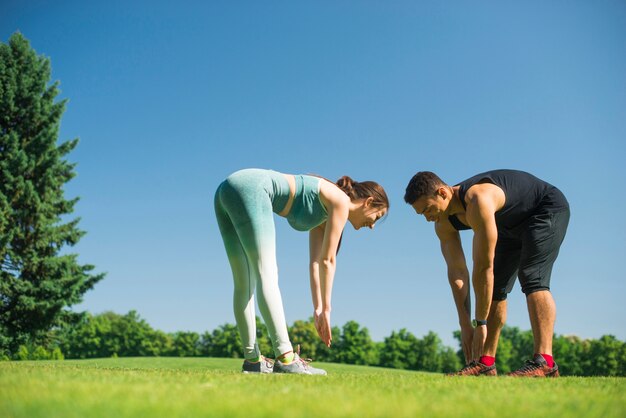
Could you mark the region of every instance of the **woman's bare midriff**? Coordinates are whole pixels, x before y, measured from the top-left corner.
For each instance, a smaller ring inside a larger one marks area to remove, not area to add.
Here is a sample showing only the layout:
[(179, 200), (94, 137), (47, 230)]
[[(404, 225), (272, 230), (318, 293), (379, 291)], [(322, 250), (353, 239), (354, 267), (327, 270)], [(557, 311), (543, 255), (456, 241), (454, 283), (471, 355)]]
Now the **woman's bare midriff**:
[(287, 202), (283, 210), (279, 213), (278, 214), (279, 216), (286, 217), (289, 213), (293, 204), (295, 193), (295, 179), (294, 175), (288, 174), (283, 174), (287, 180), (289, 185), (290, 191), (289, 197)]

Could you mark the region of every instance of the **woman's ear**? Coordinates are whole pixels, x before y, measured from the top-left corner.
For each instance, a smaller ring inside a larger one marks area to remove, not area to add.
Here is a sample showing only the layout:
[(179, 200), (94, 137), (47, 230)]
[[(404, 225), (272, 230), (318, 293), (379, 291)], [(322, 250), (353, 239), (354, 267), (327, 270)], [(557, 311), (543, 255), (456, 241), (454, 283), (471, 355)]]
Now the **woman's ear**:
[(366, 208), (372, 205), (373, 201), (374, 201), (373, 197), (370, 197), (366, 198), (366, 199), (364, 203), (364, 207), (366, 207)]

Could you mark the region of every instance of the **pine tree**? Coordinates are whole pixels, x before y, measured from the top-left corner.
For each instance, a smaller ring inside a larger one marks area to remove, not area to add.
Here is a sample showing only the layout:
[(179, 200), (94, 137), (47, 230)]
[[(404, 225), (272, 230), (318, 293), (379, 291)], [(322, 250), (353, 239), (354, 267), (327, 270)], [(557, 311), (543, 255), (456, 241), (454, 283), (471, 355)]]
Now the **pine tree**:
[(37, 55), (28, 42), (20, 33), (14, 33), (7, 44), (0, 43), (0, 350), (14, 352), (20, 344), (33, 343), (61, 319), (66, 307), (79, 303), (83, 294), (103, 278), (104, 274), (92, 275), (88, 273), (95, 267), (88, 265), (78, 265), (77, 254), (61, 254), (62, 247), (75, 245), (85, 233), (78, 229), (79, 217), (68, 221), (61, 217), (71, 214), (78, 199), (65, 200), (63, 186), (74, 177), (75, 164), (69, 163), (64, 157), (77, 146), (78, 138), (57, 145), (60, 120), (65, 108), (66, 100), (53, 102), (58, 93), (58, 81), (49, 85), (51, 75), (49, 59)]

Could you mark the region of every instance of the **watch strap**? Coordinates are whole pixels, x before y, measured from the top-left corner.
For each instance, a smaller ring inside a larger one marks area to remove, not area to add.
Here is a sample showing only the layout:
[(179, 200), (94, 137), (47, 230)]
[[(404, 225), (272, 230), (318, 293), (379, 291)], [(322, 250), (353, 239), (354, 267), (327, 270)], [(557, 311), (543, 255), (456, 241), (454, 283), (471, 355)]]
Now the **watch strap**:
[(472, 321), (472, 325), (475, 327), (480, 326), (486, 326), (487, 324), (487, 320), (480, 320), (475, 319)]

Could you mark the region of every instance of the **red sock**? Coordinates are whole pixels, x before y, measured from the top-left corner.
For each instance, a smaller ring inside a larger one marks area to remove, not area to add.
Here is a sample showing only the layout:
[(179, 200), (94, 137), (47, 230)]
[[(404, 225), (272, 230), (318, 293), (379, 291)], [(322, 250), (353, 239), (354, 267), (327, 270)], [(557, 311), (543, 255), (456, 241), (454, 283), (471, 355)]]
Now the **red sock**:
[(545, 354), (541, 354), (542, 357), (546, 360), (547, 364), (550, 368), (552, 368), (554, 367), (554, 363), (553, 356)]
[(479, 362), (485, 365), (486, 366), (492, 366), (495, 362), (495, 357), (487, 356), (481, 356), (479, 360)]

